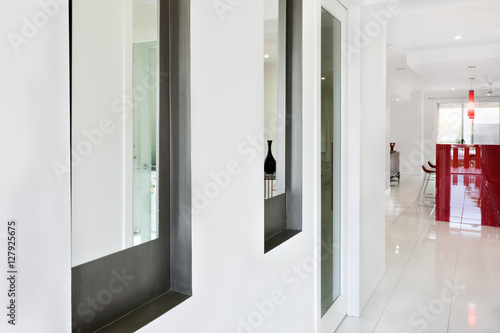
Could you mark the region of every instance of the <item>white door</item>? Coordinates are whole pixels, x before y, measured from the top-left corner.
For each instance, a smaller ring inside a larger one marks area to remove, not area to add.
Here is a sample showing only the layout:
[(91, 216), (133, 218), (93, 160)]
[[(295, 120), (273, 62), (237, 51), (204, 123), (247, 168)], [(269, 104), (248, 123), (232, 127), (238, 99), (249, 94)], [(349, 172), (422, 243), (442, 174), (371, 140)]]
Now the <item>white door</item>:
[(345, 122), (346, 88), (346, 68), (342, 53), (341, 43), (346, 40), (347, 11), (337, 0), (322, 0), (321, 17), (321, 182), (321, 286), (321, 333), (333, 333), (347, 313), (346, 280), (346, 269), (345, 204), (344, 200), (346, 191), (345, 180), (345, 134), (343, 130)]

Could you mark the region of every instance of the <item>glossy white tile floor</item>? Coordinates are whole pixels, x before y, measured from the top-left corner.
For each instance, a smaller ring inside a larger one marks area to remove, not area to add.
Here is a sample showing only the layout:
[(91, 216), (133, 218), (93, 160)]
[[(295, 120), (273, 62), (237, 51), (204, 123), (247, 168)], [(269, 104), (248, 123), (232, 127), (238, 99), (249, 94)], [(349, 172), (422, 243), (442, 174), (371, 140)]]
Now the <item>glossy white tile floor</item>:
[[(394, 187), (386, 202), (386, 260), (388, 268), (387, 273), (362, 313), (360, 318), (346, 317), (336, 332), (341, 333), (393, 333), (435, 332), (440, 333), (464, 333), (468, 332), (495, 333), (500, 332), (500, 228), (484, 227), (473, 225), (438, 222), (434, 221), (434, 207), (432, 199), (427, 198), (425, 206), (414, 204), (420, 183), (420, 177), (403, 177), (399, 186)], [(435, 185), (430, 183), (429, 188)]]

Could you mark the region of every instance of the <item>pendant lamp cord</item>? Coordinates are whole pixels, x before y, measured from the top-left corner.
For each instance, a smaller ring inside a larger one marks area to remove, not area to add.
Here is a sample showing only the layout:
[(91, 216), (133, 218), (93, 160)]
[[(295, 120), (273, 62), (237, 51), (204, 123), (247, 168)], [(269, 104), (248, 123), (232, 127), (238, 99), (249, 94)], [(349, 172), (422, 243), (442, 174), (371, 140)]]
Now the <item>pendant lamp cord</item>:
[(475, 68), (475, 66), (469, 66), (469, 68), (471, 72), (470, 81), (471, 79), (471, 89), (469, 90), (473, 90), (473, 81), (475, 78), (473, 75), (473, 71)]

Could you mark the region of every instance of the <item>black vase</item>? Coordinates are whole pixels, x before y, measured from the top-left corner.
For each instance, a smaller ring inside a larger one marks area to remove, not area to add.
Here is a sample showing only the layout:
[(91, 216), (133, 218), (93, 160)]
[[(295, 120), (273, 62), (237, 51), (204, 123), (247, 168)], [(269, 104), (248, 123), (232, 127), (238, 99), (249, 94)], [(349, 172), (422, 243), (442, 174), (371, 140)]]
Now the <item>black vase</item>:
[(264, 166), (264, 170), (266, 174), (274, 174), (276, 171), (276, 161), (273, 156), (271, 150), (272, 140), (267, 140), (268, 144), (268, 152), (267, 156), (265, 160)]

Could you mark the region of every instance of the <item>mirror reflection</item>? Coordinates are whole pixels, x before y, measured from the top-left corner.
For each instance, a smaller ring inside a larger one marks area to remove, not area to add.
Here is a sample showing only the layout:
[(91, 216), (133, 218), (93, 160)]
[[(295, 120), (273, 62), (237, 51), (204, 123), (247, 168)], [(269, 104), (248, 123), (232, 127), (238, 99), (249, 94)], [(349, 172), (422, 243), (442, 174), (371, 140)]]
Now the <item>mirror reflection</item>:
[(264, 177), (265, 191), (264, 198), (267, 199), (285, 193), (285, 74), (286, 65), (285, 52), (285, 35), (286, 13), (284, 0), (264, 0), (264, 111), (265, 139), (267, 142), (265, 147), (264, 166)]
[(157, 207), (157, 194), (158, 118), (158, 23), (157, 0), (73, 0), (72, 5), (72, 158), (72, 263), (75, 266), (154, 239), (158, 238)]

